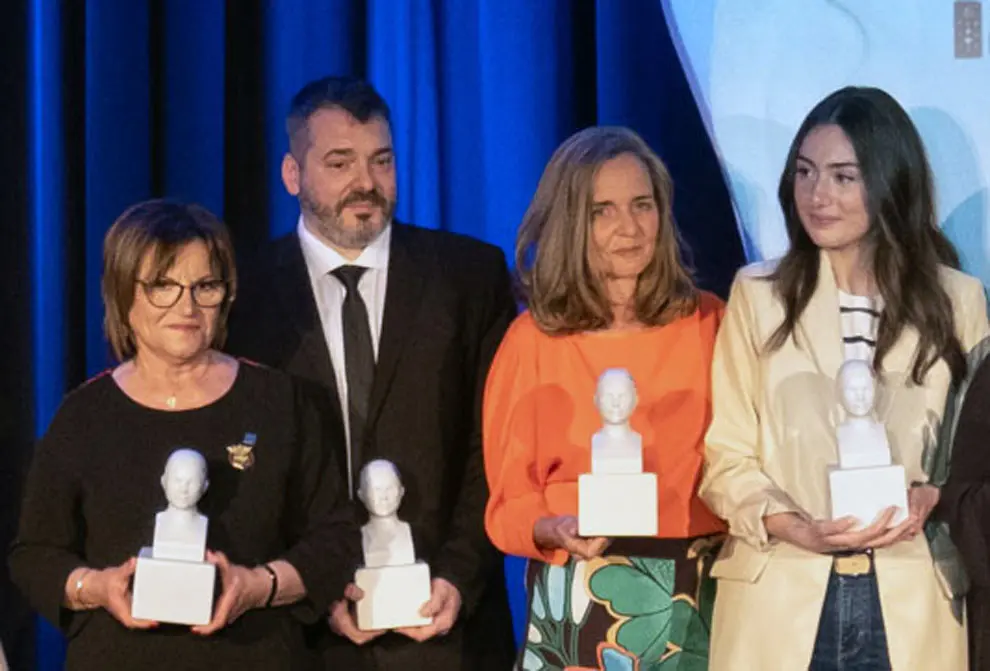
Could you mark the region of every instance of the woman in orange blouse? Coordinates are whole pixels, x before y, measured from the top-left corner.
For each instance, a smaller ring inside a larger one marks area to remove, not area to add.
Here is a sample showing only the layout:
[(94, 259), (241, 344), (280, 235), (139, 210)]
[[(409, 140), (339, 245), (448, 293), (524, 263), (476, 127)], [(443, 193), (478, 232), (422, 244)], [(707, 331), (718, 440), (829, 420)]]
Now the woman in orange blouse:
[[(509, 328), (489, 373), (484, 406), (485, 465), (491, 494), (486, 513), (486, 529), (494, 544), (505, 552), (530, 558), (527, 578), (530, 600), (529, 625), (520, 668), (630, 669), (659, 663), (705, 669), (713, 588), (707, 577), (707, 561), (724, 527), (695, 495), (702, 462), (703, 438), (711, 416), (710, 371), (712, 348), (724, 305), (716, 296), (697, 290), (684, 264), (671, 209), (672, 185), (667, 169), (639, 136), (623, 128), (590, 128), (573, 135), (558, 148), (546, 169), (520, 229), (517, 244), (517, 268), (529, 307)], [(657, 473), (659, 534), (654, 538), (622, 539), (582, 538), (577, 535), (578, 476), (590, 472), (590, 438), (603, 424), (594, 403), (597, 379), (607, 368), (626, 368), (636, 382), (638, 401), (630, 426), (642, 436), (644, 471)]]

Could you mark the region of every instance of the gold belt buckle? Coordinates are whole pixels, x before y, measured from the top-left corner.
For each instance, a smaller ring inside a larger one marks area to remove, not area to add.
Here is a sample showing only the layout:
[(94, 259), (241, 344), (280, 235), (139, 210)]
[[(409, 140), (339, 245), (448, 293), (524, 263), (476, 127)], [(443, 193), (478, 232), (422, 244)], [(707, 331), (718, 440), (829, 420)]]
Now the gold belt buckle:
[(839, 575), (850, 576), (864, 575), (870, 573), (871, 563), (871, 558), (869, 554), (863, 553), (860, 553), (851, 555), (834, 557), (833, 564), (835, 573)]

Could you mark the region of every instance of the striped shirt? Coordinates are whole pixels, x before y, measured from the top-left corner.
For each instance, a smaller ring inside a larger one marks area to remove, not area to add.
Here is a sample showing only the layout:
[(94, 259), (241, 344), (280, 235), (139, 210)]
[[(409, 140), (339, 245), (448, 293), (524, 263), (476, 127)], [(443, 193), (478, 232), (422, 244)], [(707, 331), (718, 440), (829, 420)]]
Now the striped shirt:
[(849, 294), (839, 290), (839, 306), (845, 359), (859, 359), (872, 363), (873, 356), (875, 351), (878, 328), (882, 303), (879, 297), (874, 298)]

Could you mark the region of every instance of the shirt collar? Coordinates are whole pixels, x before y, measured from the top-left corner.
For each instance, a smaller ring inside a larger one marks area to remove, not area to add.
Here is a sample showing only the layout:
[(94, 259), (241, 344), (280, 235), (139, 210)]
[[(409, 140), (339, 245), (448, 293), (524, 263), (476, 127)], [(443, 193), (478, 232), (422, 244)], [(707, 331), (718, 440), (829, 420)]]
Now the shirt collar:
[(317, 237), (305, 226), (302, 215), (299, 216), (297, 231), (304, 256), (313, 276), (324, 276), (342, 265), (356, 265), (378, 270), (386, 270), (388, 265), (390, 252), (391, 224), (387, 225), (379, 235), (368, 246), (364, 248), (359, 256), (352, 261), (347, 259)]

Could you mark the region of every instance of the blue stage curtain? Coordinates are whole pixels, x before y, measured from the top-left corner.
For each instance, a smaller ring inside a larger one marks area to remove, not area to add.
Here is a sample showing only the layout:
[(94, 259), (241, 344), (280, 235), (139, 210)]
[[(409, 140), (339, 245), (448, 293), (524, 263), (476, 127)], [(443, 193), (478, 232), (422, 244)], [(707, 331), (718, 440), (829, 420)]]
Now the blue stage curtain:
[[(294, 93), (309, 81), (330, 74), (347, 74), (364, 75), (365, 44), (363, 3), (346, 0), (289, 0), (288, 2), (265, 1), (262, 22), (262, 43), (253, 47), (260, 50), (261, 72), (265, 88), (261, 102), (265, 121), (264, 136), (257, 138), (230, 138), (235, 142), (253, 142), (264, 146), (266, 171), (265, 190), (268, 201), (267, 211), (257, 214), (267, 221), (273, 238), (294, 230), (298, 216), (298, 204), (285, 190), (281, 180), (281, 160), (288, 147), (285, 131), (285, 117)], [(231, 104), (241, 104), (234, 99)], [(394, 4), (403, 6), (405, 1)]]
[(152, 94), (153, 84), (149, 59), (150, 45), (149, 7), (146, 3), (117, 0), (92, 0), (86, 4), (85, 27), (85, 107), (78, 111), (85, 119), (84, 151), (85, 155), (84, 227), (85, 315), (86, 367), (88, 374), (93, 374), (109, 364), (107, 347), (102, 332), (102, 303), (100, 289), (103, 236), (118, 214), (131, 203), (152, 197)]
[(598, 122), (602, 124), (625, 125), (637, 130), (662, 157), (674, 178), (675, 188), (675, 214), (686, 242), (691, 249), (698, 278), (702, 285), (722, 292), (729, 286), (733, 273), (743, 258), (730, 198), (721, 167), (709, 142), (702, 115), (694, 100), (685, 69), (681, 67), (675, 42), (670, 35), (661, 2), (617, 2), (598, 0), (597, 25)]
[[(111, 364), (103, 334), (99, 284), (102, 236), (126, 205), (156, 195), (199, 201), (225, 218), (241, 251), (294, 229), (299, 209), (281, 185), (280, 163), (287, 146), (283, 122), (292, 94), (306, 81), (329, 73), (367, 75), (393, 108), (399, 179), (399, 217), (417, 224), (473, 235), (501, 246), (512, 259), (515, 232), (553, 148), (577, 129), (594, 124), (625, 124), (640, 132), (668, 163), (676, 183), (675, 210), (680, 228), (692, 247), (701, 285), (723, 294), (744, 258), (728, 191), (665, 20), (662, 0), (614, 2), (583, 0), (298, 0), (232, 3), (212, 0), (18, 0), (23, 12), (27, 69), (19, 77), (28, 131), (19, 175), (6, 166), (3, 177), (28, 182), (24, 195), (0, 202), (7, 226), (28, 224), (18, 276), (29, 290), (22, 327), (32, 333), (27, 346), (5, 338), (4, 361), (31, 361), (15, 370), (32, 400), (18, 416), (24, 432), (39, 435), (46, 428), (64, 392)], [(57, 633), (40, 627), (38, 669), (60, 669)], [(520, 634), (525, 611), (520, 560), (509, 560), (509, 581)]]
[[(69, 140), (65, 131), (62, 81), (64, 76), (64, 26), (62, 9), (58, 0), (37, 0), (30, 5), (27, 15), (29, 42), (27, 97), (28, 132), (27, 155), (24, 164), (28, 173), (28, 214), (30, 225), (30, 264), (24, 274), (30, 283), (31, 351), (27, 352), (32, 364), (34, 434), (40, 435), (57, 408), (67, 387), (66, 362), (62, 352), (67, 352), (67, 281), (68, 253), (66, 242), (66, 174), (62, 168)], [(37, 663), (39, 669), (57, 669), (64, 651), (64, 644), (55, 630), (43, 625), (37, 632)], [(22, 642), (5, 642), (5, 647), (21, 646)], [(20, 328), (28, 325), (21, 321)]]

